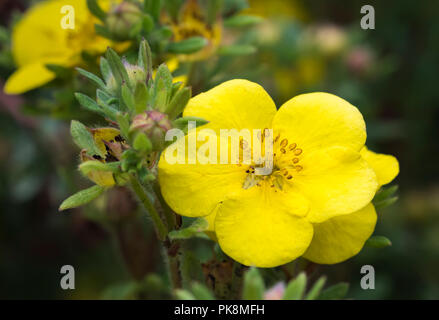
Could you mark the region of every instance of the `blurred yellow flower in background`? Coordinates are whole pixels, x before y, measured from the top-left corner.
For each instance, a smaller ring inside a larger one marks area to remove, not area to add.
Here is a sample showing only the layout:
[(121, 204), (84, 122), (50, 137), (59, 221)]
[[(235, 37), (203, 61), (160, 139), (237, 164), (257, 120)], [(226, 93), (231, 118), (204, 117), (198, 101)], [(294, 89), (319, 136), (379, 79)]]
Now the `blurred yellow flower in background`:
[(199, 51), (195, 53), (184, 55), (179, 55), (178, 58), (182, 61), (195, 61), (209, 58), (219, 46), (221, 41), (222, 28), (220, 18), (216, 18), (212, 23), (207, 22), (207, 17), (203, 13), (197, 1), (195, 0), (188, 0), (182, 8), (180, 20), (179, 18), (177, 22), (170, 20), (169, 22), (174, 34), (174, 41), (177, 42), (188, 39), (192, 37), (202, 37), (206, 39), (207, 43), (205, 47)]
[[(81, 53), (84, 51), (94, 55), (103, 52), (112, 42), (96, 34), (94, 25), (97, 21), (88, 10), (86, 0), (50, 0), (39, 3), (28, 10), (13, 29), (12, 38), (12, 54), (18, 68), (8, 79), (3, 90), (9, 94), (20, 94), (46, 84), (57, 76), (45, 66), (48, 64), (59, 65), (65, 67), (72, 67), (81, 64)], [(74, 29), (62, 29), (61, 20), (66, 14), (61, 13), (61, 8), (66, 5), (72, 6), (74, 10)], [(110, 8), (110, 0), (101, 0), (100, 5), (106, 9)]]

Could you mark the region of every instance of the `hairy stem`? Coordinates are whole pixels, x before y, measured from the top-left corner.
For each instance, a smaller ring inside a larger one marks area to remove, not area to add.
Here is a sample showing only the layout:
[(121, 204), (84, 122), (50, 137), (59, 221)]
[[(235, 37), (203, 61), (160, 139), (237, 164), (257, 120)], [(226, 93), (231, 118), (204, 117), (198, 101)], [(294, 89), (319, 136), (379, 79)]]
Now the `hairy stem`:
[(161, 219), (160, 216), (151, 202), (149, 198), (144, 189), (135, 177), (131, 177), (131, 185), (133, 190), (152, 219), (159, 240), (164, 241), (167, 236), (168, 230), (166, 226)]
[[(182, 284), (179, 261), (180, 242), (172, 242), (167, 238), (168, 228), (163, 222), (159, 214), (150, 200), (144, 189), (135, 177), (131, 177), (131, 186), (146, 210), (150, 215), (153, 221), (156, 232), (164, 247), (165, 254), (163, 255), (168, 271), (170, 280), (171, 280), (173, 289), (181, 288)], [(171, 224), (170, 217), (167, 217), (168, 223)], [(173, 228), (175, 224), (175, 222), (174, 225), (168, 227)], [(158, 197), (157, 193), (155, 196)]]

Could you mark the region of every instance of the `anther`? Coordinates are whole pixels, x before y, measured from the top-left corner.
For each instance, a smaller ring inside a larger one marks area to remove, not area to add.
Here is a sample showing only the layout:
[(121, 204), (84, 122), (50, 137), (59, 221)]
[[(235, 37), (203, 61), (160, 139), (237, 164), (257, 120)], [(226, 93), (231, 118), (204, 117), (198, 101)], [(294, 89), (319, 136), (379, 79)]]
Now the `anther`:
[(278, 134), (274, 140), (274, 142), (277, 142), (279, 140), (280, 136), (280, 134)]
[(281, 147), (286, 147), (288, 144), (288, 140), (287, 139), (283, 139), (280, 144)]
[(286, 152), (287, 151), (283, 148), (281, 148), (280, 150), (284, 155)]
[(299, 158), (293, 158), (292, 162), (294, 163), (298, 163), (299, 162)]
[(294, 153), (296, 155), (300, 155), (302, 153), (302, 149), (299, 148), (295, 150)]
[(288, 175), (287, 178), (289, 180), (293, 178), (293, 176), (292, 175)]
[(298, 165), (296, 166), (295, 167), (296, 171), (300, 171), (304, 168), (302, 166)]
[(289, 150), (291, 150), (291, 151), (295, 149), (297, 145), (296, 143), (293, 143), (289, 145)]

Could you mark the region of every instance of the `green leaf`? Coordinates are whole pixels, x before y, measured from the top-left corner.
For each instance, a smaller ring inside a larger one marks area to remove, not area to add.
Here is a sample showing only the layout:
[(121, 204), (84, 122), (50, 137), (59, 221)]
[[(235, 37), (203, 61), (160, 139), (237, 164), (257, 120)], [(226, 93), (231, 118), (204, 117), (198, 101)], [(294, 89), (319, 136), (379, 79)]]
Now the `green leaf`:
[(111, 76), (111, 70), (107, 60), (103, 57), (100, 57), (100, 69), (102, 77), (106, 80)]
[(104, 22), (106, 18), (106, 14), (100, 7), (97, 0), (87, 0), (87, 5), (89, 10), (93, 15), (99, 19)]
[(100, 88), (105, 91), (106, 91), (106, 86), (104, 82), (98, 77), (92, 73), (78, 67), (75, 69), (82, 75), (90, 80), (94, 83)]
[(218, 53), (219, 55), (228, 56), (233, 56), (248, 55), (253, 54), (257, 51), (256, 47), (255, 47), (251, 45), (231, 45), (227, 46), (224, 46), (220, 48), (219, 47)]
[(392, 245), (391, 241), (386, 237), (384, 236), (373, 236), (367, 240), (365, 244), (366, 244), (366, 246), (374, 248), (384, 248)]
[(78, 121), (72, 120), (70, 129), (71, 135), (74, 141), (81, 149), (85, 149), (89, 155), (98, 155), (103, 158), (105, 156), (97, 146), (90, 131), (81, 123)]
[(208, 41), (205, 38), (201, 37), (193, 37), (177, 42), (170, 43), (168, 47), (168, 51), (173, 53), (182, 54), (188, 54), (196, 52), (200, 50), (207, 45)]
[(173, 119), (177, 117), (180, 113), (182, 113), (185, 107), (190, 99), (192, 94), (191, 92), (191, 88), (187, 87), (186, 87), (178, 91), (177, 92), (173, 97), (167, 108), (166, 112), (169, 116), (170, 119)]
[(344, 299), (347, 293), (349, 288), (349, 284), (347, 283), (338, 283), (326, 289), (319, 295), (318, 299), (321, 300), (337, 300)]
[(155, 21), (159, 21), (160, 14), (162, 6), (162, 0), (144, 0), (144, 12), (147, 13), (151, 14)]
[(208, 123), (209, 121), (203, 119), (198, 117), (186, 116), (188, 117), (185, 117), (179, 118), (173, 121), (173, 123), (174, 127), (184, 131), (186, 133), (187, 133), (188, 127), (188, 122), (191, 121), (195, 122), (195, 127), (199, 127), (203, 125)]
[(154, 108), (162, 112), (164, 112), (167, 106), (169, 98), (172, 92), (172, 75), (168, 68), (165, 64), (161, 64), (158, 69), (154, 81)]
[(172, 75), (165, 62), (158, 67), (156, 75), (154, 81), (155, 79), (155, 90), (160, 90), (164, 89), (168, 91), (172, 91)]
[(395, 194), (398, 189), (398, 185), (393, 185), (395, 186), (387, 187), (388, 188), (384, 187), (380, 188), (380, 189), (376, 194), (373, 200), (375, 202), (379, 202), (387, 199), (391, 197)]
[(175, 295), (178, 300), (196, 300), (195, 296), (193, 294), (186, 290), (180, 289), (176, 289), (174, 292)]
[(103, 163), (97, 160), (90, 160), (80, 164), (79, 168), (81, 172), (85, 175), (86, 175), (91, 172), (96, 171), (101, 171), (112, 172), (114, 173), (119, 171), (119, 168), (120, 162), (117, 162)]
[(55, 73), (56, 77), (59, 78), (67, 78), (71, 74), (71, 70), (70, 69), (59, 65), (53, 64), (46, 64), (45, 67), (54, 73)]
[(223, 0), (209, 0), (211, 1), (207, 1), (207, 17), (206, 21), (208, 25), (213, 25), (218, 16), (221, 15), (221, 12), (223, 4)]
[(108, 29), (104, 26), (99, 24), (96, 24), (94, 25), (96, 34), (108, 39), (113, 40), (113, 36)]
[(59, 211), (77, 207), (85, 204), (95, 199), (100, 195), (102, 194), (105, 189), (106, 188), (96, 185), (86, 189), (82, 190), (76, 193), (65, 200), (62, 203), (59, 208)]
[(326, 281), (326, 278), (324, 277), (320, 277), (309, 291), (305, 298), (305, 300), (315, 300), (319, 295)]
[(146, 80), (147, 78), (147, 83), (152, 76), (152, 55), (150, 47), (148, 43), (145, 39), (143, 39), (140, 44), (139, 48), (138, 57), (138, 65), (144, 69), (147, 75)]
[(144, 133), (140, 132), (136, 135), (133, 144), (134, 149), (147, 153), (151, 152), (152, 148), (152, 144), (150, 140)]
[(76, 93), (74, 94), (81, 106), (90, 111), (95, 112), (101, 115), (105, 115), (103, 112), (102, 108), (92, 99), (89, 97), (81, 93)]
[(377, 202), (374, 201), (373, 203), (375, 207), (376, 210), (378, 210), (389, 206), (395, 203), (398, 199), (398, 197), (396, 196), (394, 197), (393, 197)]
[(137, 82), (136, 85), (134, 92), (135, 108), (135, 113), (138, 114), (143, 112), (147, 110), (149, 97), (149, 92), (144, 82)]
[(265, 287), (264, 282), (257, 268), (251, 267), (249, 271), (246, 272), (244, 276), (243, 293), (243, 300), (262, 300), (264, 295)]
[(188, 239), (196, 236), (200, 233), (207, 229), (208, 225), (208, 223), (205, 219), (201, 218), (197, 218), (189, 227), (177, 230), (174, 230), (169, 233), (168, 236), (170, 240), (184, 239)]
[(145, 32), (148, 33), (154, 28), (154, 21), (152, 17), (152, 16), (147, 13), (144, 13), (142, 20), (142, 27)]
[(129, 141), (129, 132), (130, 124), (129, 122), (130, 118), (129, 114), (126, 114), (118, 113), (116, 116), (117, 121), (119, 125), (120, 131), (123, 138), (127, 141)]
[(286, 300), (301, 300), (304, 294), (306, 288), (307, 278), (305, 273), (301, 272), (296, 278), (290, 281), (286, 288), (283, 299)]
[(124, 103), (129, 111), (134, 111), (135, 109), (135, 101), (134, 96), (127, 84), (126, 82), (123, 82), (121, 88), (121, 93), (122, 99)]
[(129, 81), (128, 74), (120, 58), (116, 52), (112, 49), (108, 48), (105, 55), (108, 62), (113, 75), (116, 81), (117, 85), (121, 86), (123, 81), (125, 81), (129, 86)]
[(194, 282), (192, 286), (191, 290), (194, 296), (197, 300), (215, 300), (215, 298), (214, 296), (208, 288), (204, 285), (198, 282)]
[(238, 14), (240, 15), (236, 15), (229, 18), (224, 21), (224, 26), (233, 28), (238, 27), (245, 27), (253, 25), (260, 23), (265, 20), (263, 18), (259, 16), (252, 15)]

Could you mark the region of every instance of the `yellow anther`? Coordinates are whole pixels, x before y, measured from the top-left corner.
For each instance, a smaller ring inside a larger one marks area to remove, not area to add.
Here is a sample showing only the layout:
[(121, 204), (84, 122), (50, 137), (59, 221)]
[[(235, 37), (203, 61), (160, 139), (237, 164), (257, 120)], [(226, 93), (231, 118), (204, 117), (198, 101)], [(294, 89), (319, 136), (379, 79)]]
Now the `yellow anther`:
[(298, 172), (302, 170), (304, 168), (302, 166), (298, 165), (296, 166), (295, 167), (296, 171), (298, 171)]
[(292, 175), (288, 175), (287, 178), (289, 180), (293, 178), (293, 176)]
[(286, 152), (287, 151), (283, 148), (281, 148), (280, 150), (284, 155)]
[(299, 148), (295, 150), (294, 153), (296, 155), (300, 155), (302, 153), (302, 149)]
[(280, 146), (284, 148), (285, 147), (288, 145), (288, 140), (287, 139), (283, 139), (280, 144)]
[(290, 144), (288, 148), (289, 148), (290, 151), (294, 150), (296, 148), (297, 144), (295, 143), (291, 143), (293, 144)]

